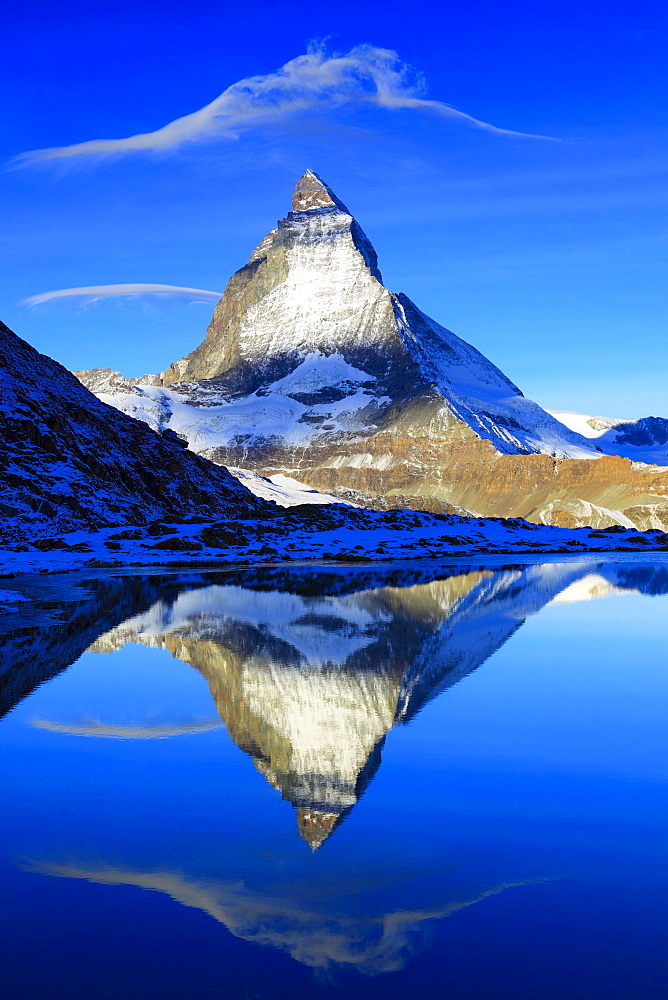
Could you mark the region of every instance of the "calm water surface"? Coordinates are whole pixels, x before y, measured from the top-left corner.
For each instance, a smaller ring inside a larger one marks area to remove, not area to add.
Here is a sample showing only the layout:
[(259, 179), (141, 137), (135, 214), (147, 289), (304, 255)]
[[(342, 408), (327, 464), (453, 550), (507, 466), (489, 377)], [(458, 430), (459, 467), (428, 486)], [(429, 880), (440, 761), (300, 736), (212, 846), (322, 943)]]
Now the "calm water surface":
[(0, 829), (1, 995), (8, 1000), (163, 1000), (429, 997), (465, 1000), (644, 1000), (668, 996), (666, 939), (667, 855), (668, 562), (589, 561), (520, 565), (294, 569), (179, 575), (144, 573), (21, 578), (1, 582), (29, 599), (1, 614), (0, 731), (3, 819)]

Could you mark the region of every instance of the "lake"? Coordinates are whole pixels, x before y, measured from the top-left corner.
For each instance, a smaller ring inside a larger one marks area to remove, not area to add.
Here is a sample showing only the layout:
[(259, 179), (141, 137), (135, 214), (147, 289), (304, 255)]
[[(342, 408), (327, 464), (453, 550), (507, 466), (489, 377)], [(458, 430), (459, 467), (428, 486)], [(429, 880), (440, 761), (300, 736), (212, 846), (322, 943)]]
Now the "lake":
[(530, 561), (360, 566), (284, 566), (211, 572), (111, 571), (6, 579), (0, 624), (0, 758), (4, 804), (0, 840), (2, 932), (1, 995), (9, 1000), (157, 1000), (235, 998), (242, 1000), (445, 998), (449, 1000), (646, 1000), (668, 996), (666, 899), (668, 895), (668, 560), (606, 557)]

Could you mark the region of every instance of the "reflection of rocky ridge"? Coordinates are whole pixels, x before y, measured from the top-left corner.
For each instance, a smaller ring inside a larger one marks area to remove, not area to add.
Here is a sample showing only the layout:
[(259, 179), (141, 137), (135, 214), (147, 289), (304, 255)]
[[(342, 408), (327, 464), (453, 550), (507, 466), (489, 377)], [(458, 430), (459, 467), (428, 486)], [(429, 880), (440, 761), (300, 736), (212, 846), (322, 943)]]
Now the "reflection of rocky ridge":
[(296, 808), (300, 833), (313, 848), (318, 847), (360, 798), (379, 765), (381, 749), (387, 733), (398, 722), (408, 721), (428, 700), (478, 667), (532, 614), (589, 569), (584, 565), (555, 564), (498, 571), (482, 570), (406, 588), (383, 587), (340, 596), (307, 596), (216, 586), (180, 595), (171, 606), (162, 603), (102, 637), (92, 648), (100, 652), (112, 651), (130, 640), (163, 647), (198, 669), (206, 679), (219, 712), (235, 742), (251, 756), (257, 768)]
[(40, 684), (61, 672), (78, 659), (88, 647), (106, 628), (154, 604), (160, 594), (173, 597), (181, 587), (177, 580), (142, 575), (134, 577), (104, 576), (72, 582), (55, 579), (47, 581), (37, 579), (23, 586), (42, 610), (36, 611), (30, 606), (16, 614), (3, 616), (0, 647), (0, 718)]

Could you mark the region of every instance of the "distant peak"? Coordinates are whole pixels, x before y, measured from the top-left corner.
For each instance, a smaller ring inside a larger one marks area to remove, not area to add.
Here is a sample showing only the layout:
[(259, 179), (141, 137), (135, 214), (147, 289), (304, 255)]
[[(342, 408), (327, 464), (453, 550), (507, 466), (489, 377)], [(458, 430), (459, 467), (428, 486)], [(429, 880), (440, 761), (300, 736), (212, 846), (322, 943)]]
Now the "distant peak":
[(308, 169), (297, 182), (292, 196), (292, 211), (301, 212), (328, 207), (337, 207), (347, 211), (345, 207), (328, 186), (314, 171)]

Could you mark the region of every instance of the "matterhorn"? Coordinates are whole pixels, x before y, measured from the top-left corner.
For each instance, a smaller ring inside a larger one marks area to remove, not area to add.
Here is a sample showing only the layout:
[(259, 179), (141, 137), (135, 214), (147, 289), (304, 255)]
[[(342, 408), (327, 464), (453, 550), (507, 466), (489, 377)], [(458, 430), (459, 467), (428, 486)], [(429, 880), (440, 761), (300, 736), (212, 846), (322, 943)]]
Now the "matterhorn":
[(404, 294), (395, 294), (384, 286), (373, 246), (345, 205), (314, 172), (308, 169), (295, 186), (290, 213), (254, 249), (247, 263), (231, 277), (200, 346), (162, 373), (133, 380), (105, 368), (75, 373), (100, 398), (160, 431), (171, 428), (196, 452), (222, 465), (268, 477), (288, 477), (352, 502), (375, 507), (401, 506), (437, 511), (459, 510), (482, 516), (522, 516), (534, 521), (565, 525), (664, 527), (668, 521), (668, 474), (645, 482), (648, 474), (628, 459), (648, 461), (642, 451), (605, 454), (599, 442), (570, 429), (523, 394), (489, 359), (424, 313)]

